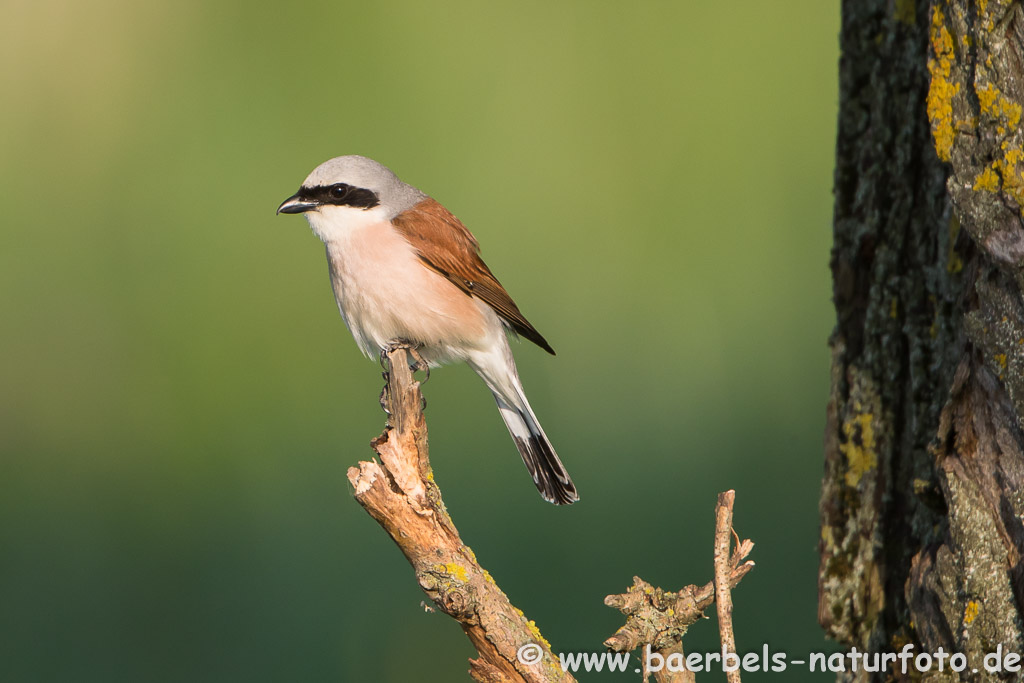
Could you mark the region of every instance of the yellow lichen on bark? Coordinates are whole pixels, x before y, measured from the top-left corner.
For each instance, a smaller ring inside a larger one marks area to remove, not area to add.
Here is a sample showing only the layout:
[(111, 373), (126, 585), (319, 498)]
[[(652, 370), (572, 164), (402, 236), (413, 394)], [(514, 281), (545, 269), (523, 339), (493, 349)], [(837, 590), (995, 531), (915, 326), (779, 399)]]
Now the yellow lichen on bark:
[(927, 114), (930, 122), (937, 154), (941, 160), (949, 162), (955, 134), (952, 104), (953, 98), (960, 91), (960, 84), (951, 82), (951, 75), (954, 56), (954, 41), (945, 24), (945, 17), (937, 6), (932, 9), (932, 20), (930, 35), (934, 56), (928, 60), (928, 67), (931, 77), (927, 99)]
[(438, 564), (434, 566), (435, 571), (453, 576), (459, 581), (464, 583), (468, 581), (468, 573), (465, 567), (455, 563)]
[(981, 190), (993, 193), (997, 192), (999, 188), (999, 176), (992, 165), (985, 168), (975, 179), (972, 190), (977, 191)]
[[(1020, 127), (1024, 112), (1021, 104), (1007, 97), (994, 81), (998, 76), (991, 53), (986, 56), (983, 67), (979, 67), (975, 81), (974, 90), (977, 95), (981, 125), (995, 127), (995, 132), (1003, 141), (1000, 147), (1002, 156), (995, 159), (974, 178), (973, 190), (994, 193), (1002, 192), (1017, 204), (1024, 216), (1024, 152), (1021, 148)], [(987, 5), (983, 4), (978, 6), (981, 16), (988, 16), (985, 12)]]
[(1022, 106), (1009, 100), (992, 84), (988, 83), (981, 88), (975, 88), (982, 112), (992, 117), (997, 122), (997, 130), (1001, 136), (1008, 131), (1015, 131), (1020, 123), (1022, 114)]
[(989, 32), (994, 28), (995, 22), (991, 14), (987, 13), (988, 5), (988, 0), (978, 0), (978, 16), (982, 19), (984, 30)]
[(966, 604), (963, 622), (968, 625), (974, 621), (978, 614), (979, 610), (979, 605), (977, 601), (971, 600)]
[(1022, 207), (1024, 207), (1024, 151), (1007, 143), (1003, 143), (1004, 153), (1002, 158), (994, 161), (976, 176), (972, 190), (996, 193), (1001, 189)]
[(1004, 155), (1002, 159), (995, 162), (1001, 172), (1004, 192), (1010, 196), (1021, 208), (1022, 215), (1024, 215), (1024, 151), (1017, 147), (1012, 147), (1004, 142)]
[(855, 414), (843, 423), (843, 433), (846, 441), (840, 445), (840, 450), (847, 459), (847, 470), (845, 474), (845, 481), (848, 486), (856, 487), (865, 473), (877, 467), (877, 456), (873, 422), (873, 415), (869, 412), (861, 412), (862, 408), (858, 403), (854, 405)]

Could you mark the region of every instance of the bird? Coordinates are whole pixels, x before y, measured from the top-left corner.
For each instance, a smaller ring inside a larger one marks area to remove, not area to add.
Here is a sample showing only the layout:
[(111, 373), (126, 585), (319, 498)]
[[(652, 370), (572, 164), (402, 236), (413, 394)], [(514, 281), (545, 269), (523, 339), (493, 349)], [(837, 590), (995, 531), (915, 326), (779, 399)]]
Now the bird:
[(559, 506), (578, 501), (577, 490), (541, 426), (525, 395), (509, 342), (510, 335), (523, 337), (554, 356), (554, 349), (524, 316), (482, 259), (477, 239), (455, 216), (436, 200), (401, 179), (385, 165), (361, 155), (336, 156), (316, 167), (302, 183), (298, 191), (279, 205), (277, 214), (304, 214), (314, 234), (325, 244), (331, 284), (341, 316), (361, 351), (371, 359), (403, 343), (413, 347), (430, 368), (452, 362), (466, 362), (490, 389), (500, 413), (542, 498)]

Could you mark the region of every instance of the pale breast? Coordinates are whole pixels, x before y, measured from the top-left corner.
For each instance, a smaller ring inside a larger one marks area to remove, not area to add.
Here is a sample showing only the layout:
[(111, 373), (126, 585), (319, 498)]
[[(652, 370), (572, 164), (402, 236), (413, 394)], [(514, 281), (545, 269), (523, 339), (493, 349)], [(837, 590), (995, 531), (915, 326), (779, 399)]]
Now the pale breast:
[(373, 357), (390, 341), (401, 339), (423, 345), (430, 359), (439, 362), (464, 356), (463, 351), (487, 345), (496, 332), (501, 335), (501, 324), (487, 305), (461, 291), (444, 278), (424, 265), (411, 245), (386, 220), (351, 227), (341, 235), (334, 235), (326, 242), (333, 289), (343, 318), (364, 353)]

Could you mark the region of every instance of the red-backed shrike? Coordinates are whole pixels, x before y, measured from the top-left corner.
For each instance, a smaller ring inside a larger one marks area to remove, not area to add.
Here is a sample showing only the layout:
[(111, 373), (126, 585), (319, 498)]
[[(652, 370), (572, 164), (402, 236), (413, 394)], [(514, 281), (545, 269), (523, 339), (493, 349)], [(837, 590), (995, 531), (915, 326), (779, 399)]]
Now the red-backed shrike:
[(416, 188), (403, 182), (388, 168), (368, 158), (354, 155), (334, 158), (320, 165), (306, 178), (298, 192), (281, 203), (277, 213), (304, 213), (314, 233), (325, 243), (332, 286), (342, 316), (360, 349), (370, 358), (398, 343), (410, 343), (431, 366), (453, 361), (466, 361), (491, 389), (502, 416), (542, 497), (555, 504), (570, 504), (579, 499), (575, 487), (527, 402), (507, 339), (507, 330), (526, 338), (554, 355), (552, 348), (520, 312), (516, 304), (480, 258), (477, 240), (451, 212)]

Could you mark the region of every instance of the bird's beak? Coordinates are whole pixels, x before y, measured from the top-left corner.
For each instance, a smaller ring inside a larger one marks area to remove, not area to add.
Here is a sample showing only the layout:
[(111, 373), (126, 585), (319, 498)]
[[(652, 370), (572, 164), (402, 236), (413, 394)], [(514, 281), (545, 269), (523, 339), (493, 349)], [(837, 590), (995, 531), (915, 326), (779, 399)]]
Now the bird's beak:
[(284, 201), (278, 208), (276, 214), (284, 213), (291, 214), (303, 213), (317, 208), (318, 204), (303, 198), (297, 193)]

